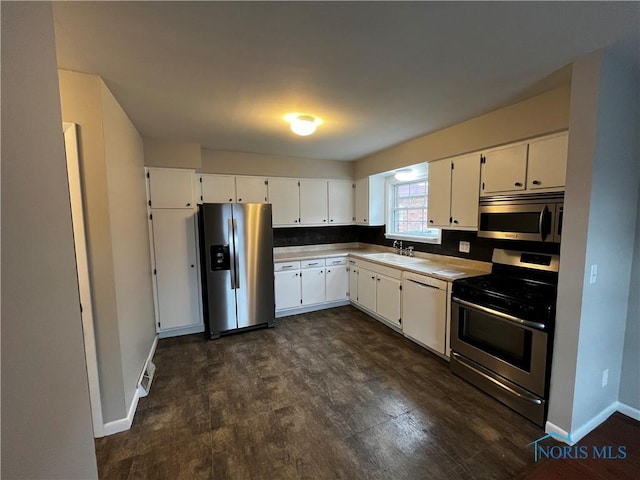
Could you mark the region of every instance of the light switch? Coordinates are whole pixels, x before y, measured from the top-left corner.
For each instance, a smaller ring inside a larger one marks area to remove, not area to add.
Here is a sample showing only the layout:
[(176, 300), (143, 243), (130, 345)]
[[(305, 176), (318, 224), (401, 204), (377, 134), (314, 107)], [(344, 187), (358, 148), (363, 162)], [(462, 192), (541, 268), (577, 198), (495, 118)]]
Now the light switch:
[(470, 251), (470, 242), (462, 241), (460, 241), (459, 244), (459, 251), (465, 253), (469, 253)]

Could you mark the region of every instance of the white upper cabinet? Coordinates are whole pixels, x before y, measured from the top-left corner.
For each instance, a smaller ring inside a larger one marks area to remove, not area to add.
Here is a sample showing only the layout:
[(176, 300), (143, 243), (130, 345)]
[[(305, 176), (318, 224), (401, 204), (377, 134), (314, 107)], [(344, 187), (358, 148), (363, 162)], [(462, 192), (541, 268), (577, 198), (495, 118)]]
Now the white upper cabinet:
[(237, 203), (267, 203), (268, 199), (268, 194), (267, 179), (263, 177), (252, 177), (238, 176), (236, 179), (236, 187)]
[(236, 201), (236, 190), (235, 178), (234, 176), (224, 175), (203, 174), (200, 176), (201, 194), (201, 201), (204, 203), (232, 203)]
[(299, 197), (299, 188), (297, 179), (289, 178), (269, 178), (268, 183), (268, 193), (269, 201), (272, 205), (272, 217), (274, 226), (293, 226), (298, 225), (300, 220)]
[(529, 144), (529, 149), (527, 183), (527, 189), (534, 190), (556, 188), (565, 186), (566, 171), (568, 147), (568, 131), (563, 133), (531, 141)]
[(195, 204), (194, 197), (193, 179), (195, 174), (194, 170), (161, 168), (147, 168), (148, 185), (149, 205), (153, 208), (193, 208)]
[(327, 186), (327, 181), (319, 180), (300, 180), (300, 214), (301, 224), (306, 225), (328, 225), (328, 209)]
[(471, 154), (451, 159), (452, 166), (451, 173), (451, 216), (453, 228), (467, 228), (477, 230), (478, 226), (479, 189), (480, 185), (480, 154)]
[(384, 177), (373, 176), (356, 181), (355, 194), (355, 209), (356, 223), (362, 225), (384, 225), (384, 206), (385, 202), (384, 185)]
[(479, 196), (480, 172), (480, 154), (471, 154), (449, 159), (441, 160), (429, 163), (428, 217), (430, 226), (451, 229), (477, 229)]
[(485, 159), (482, 168), (482, 195), (495, 194), (520, 190), (524, 190), (526, 185), (527, 158), (528, 144), (524, 143), (488, 151), (483, 153)]
[(338, 181), (328, 181), (328, 198), (329, 220), (329, 225), (344, 224), (348, 224), (355, 221), (354, 211), (355, 193), (355, 187), (352, 182)]
[(428, 163), (428, 170), (428, 222), (430, 227), (436, 227), (440, 228), (449, 227), (451, 214), (451, 161), (448, 159)]

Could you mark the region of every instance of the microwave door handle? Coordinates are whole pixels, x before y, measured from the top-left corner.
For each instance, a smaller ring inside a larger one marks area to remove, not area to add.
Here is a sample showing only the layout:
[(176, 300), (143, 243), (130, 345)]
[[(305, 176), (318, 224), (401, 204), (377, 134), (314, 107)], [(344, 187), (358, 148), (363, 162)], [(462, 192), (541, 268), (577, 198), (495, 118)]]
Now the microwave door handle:
[(545, 219), (549, 211), (548, 207), (545, 205), (542, 210), (539, 217), (539, 231), (541, 236), (541, 240), (545, 242), (547, 235), (549, 233), (543, 230), (545, 225)]

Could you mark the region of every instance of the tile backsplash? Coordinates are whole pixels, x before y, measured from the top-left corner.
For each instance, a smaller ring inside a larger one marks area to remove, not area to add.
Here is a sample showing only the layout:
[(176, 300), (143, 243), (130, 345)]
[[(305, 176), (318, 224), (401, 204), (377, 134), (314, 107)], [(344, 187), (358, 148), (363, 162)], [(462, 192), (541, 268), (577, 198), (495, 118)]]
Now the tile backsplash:
[[(541, 253), (559, 254), (560, 245), (551, 243), (499, 240), (477, 237), (477, 232), (442, 230), (442, 243), (438, 245), (403, 241), (404, 247), (412, 245), (416, 251), (438, 254), (489, 262), (494, 248), (500, 248)], [(274, 228), (274, 247), (357, 242), (388, 246), (392, 246), (393, 240), (385, 239), (385, 226), (372, 226), (374, 227), (350, 225), (348, 226)], [(463, 253), (458, 250), (460, 241), (470, 242), (470, 253)]]

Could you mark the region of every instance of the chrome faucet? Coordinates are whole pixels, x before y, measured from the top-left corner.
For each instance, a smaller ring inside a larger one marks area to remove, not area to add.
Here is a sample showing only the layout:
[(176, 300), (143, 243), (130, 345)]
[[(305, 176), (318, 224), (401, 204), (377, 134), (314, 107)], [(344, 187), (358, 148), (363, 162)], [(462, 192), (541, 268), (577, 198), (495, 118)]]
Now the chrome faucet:
[(410, 257), (414, 257), (414, 247), (412, 246), (410, 246), (406, 248), (406, 255)]
[(394, 248), (396, 254), (403, 255), (403, 252), (402, 241), (394, 240), (393, 244), (393, 248)]

